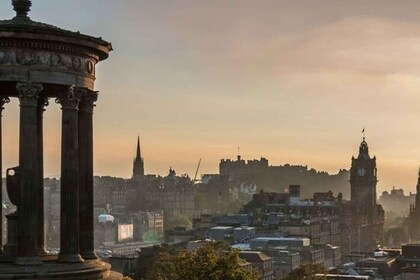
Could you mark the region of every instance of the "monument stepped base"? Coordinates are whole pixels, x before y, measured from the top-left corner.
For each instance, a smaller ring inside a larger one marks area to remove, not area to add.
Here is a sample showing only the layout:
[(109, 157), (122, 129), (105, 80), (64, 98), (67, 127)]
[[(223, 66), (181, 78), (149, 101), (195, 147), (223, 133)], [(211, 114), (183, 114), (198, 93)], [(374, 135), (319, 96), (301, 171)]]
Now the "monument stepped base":
[(48, 280), (58, 279), (65, 280), (121, 280), (123, 275), (110, 271), (111, 267), (109, 264), (99, 260), (93, 260), (91, 261), (85, 261), (81, 263), (71, 264), (60, 263), (51, 261), (44, 262), (40, 265), (34, 266), (19, 266), (9, 262), (0, 262), (0, 279), (21, 280), (25, 279)]
[(123, 277), (123, 275), (119, 273), (111, 271), (110, 275), (106, 278), (104, 279), (107, 280), (121, 280)]

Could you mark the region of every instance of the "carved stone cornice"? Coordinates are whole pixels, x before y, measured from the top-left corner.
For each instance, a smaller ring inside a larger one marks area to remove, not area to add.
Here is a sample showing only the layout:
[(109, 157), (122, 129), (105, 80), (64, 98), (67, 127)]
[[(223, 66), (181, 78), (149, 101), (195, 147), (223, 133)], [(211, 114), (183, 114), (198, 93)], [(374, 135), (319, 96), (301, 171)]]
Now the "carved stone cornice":
[(98, 92), (96, 91), (92, 91), (85, 89), (78, 89), (78, 90), (80, 93), (80, 99), (79, 110), (88, 113), (93, 113), (93, 109), (95, 106), (94, 102), (95, 103), (97, 101), (98, 97)]
[(36, 107), (39, 98), (39, 94), (41, 93), (43, 89), (43, 85), (41, 84), (35, 84), (28, 82), (26, 83), (18, 83), (16, 84), (16, 88), (19, 100), (20, 100), (20, 105), (23, 106), (32, 106)]
[(110, 51), (112, 51), (112, 45), (101, 38), (94, 37), (82, 34), (79, 32), (74, 32), (62, 29), (55, 26), (39, 22), (37, 22), (27, 19), (29, 20), (16, 22), (15, 20), (0, 20), (0, 33), (7, 33), (12, 32), (14, 36), (2, 36), (0, 39), (0, 47), (8, 47), (13, 49), (20, 48), (28, 49), (47, 50), (70, 54), (83, 55), (93, 59), (97, 62), (107, 59)]
[(77, 56), (68, 54), (64, 54), (56, 52), (32, 50), (33, 49), (14, 49), (2, 48), (0, 47), (0, 66), (4, 65), (7, 66), (36, 66), (67, 71), (78, 74), (95, 76), (95, 65), (96, 63), (94, 59), (81, 56)]
[(56, 52), (61, 54), (82, 56), (91, 59), (96, 63), (99, 61), (98, 55), (88, 49), (83, 48), (68, 44), (56, 42), (50, 42), (38, 41), (34, 40), (29, 42), (15, 39), (8, 39), (0, 38), (0, 49), (5, 49), (14, 50), (16, 49), (32, 51), (41, 51)]
[(80, 100), (80, 91), (76, 90), (77, 89), (73, 86), (68, 87), (68, 91), (61, 94), (57, 97), (55, 101), (57, 104), (61, 104), (62, 108), (63, 109), (78, 110), (78, 108)]

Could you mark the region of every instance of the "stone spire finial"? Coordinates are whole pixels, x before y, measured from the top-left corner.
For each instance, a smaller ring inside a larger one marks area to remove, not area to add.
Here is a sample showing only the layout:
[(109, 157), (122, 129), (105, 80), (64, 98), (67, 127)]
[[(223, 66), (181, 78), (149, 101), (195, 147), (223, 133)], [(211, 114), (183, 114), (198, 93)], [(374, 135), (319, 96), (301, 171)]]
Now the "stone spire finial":
[(31, 1), (29, 0), (12, 0), (12, 4), (14, 9), (16, 12), (15, 20), (16, 19), (29, 19), (28, 14), (32, 5)]
[(140, 145), (140, 139), (138, 135), (137, 149), (136, 154), (137, 159), (138, 158), (141, 158)]

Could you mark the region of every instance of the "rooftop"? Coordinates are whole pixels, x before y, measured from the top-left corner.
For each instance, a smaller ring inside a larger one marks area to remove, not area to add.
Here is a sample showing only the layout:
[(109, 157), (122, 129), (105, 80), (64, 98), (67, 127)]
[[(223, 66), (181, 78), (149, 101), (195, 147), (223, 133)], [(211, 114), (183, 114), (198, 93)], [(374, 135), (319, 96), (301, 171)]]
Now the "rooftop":
[(254, 239), (254, 240), (259, 241), (293, 241), (309, 241), (309, 238), (301, 237), (259, 237)]
[(231, 230), (234, 228), (230, 226), (215, 226), (217, 227), (212, 227), (211, 230)]
[(261, 252), (257, 251), (243, 251), (239, 253), (240, 258), (242, 258), (246, 260), (248, 262), (254, 262), (252, 263), (259, 262), (264, 262), (264, 261), (272, 259), (272, 258), (268, 256)]

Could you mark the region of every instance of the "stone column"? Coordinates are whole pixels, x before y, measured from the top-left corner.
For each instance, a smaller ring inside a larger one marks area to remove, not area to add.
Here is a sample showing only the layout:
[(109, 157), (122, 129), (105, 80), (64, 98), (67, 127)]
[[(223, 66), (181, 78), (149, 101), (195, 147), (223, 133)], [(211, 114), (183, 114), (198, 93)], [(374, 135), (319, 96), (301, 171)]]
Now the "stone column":
[(38, 226), (38, 255), (45, 255), (47, 252), (45, 248), (45, 231), (44, 208), (44, 172), (43, 149), (43, 114), (45, 110), (44, 108), (48, 105), (48, 98), (44, 97), (40, 97), (38, 101), (37, 117), (38, 129), (37, 133), (38, 139), (38, 189), (39, 187), (38, 196), (39, 207)]
[(39, 205), (37, 193), (38, 193), (38, 138), (37, 107), (40, 92), (44, 89), (41, 84), (23, 83), (17, 83), (16, 88), (20, 103), (20, 123), (19, 146), (20, 193), (18, 209), (18, 256), (14, 262), (19, 265), (36, 265), (42, 263), (38, 255), (38, 217)]
[[(0, 97), (0, 174), (3, 174), (2, 173), (2, 118), (2, 112), (5, 104), (10, 102), (10, 99), (7, 97)], [(3, 218), (2, 205), (3, 197), (2, 195), (3, 193), (2, 176), (0, 175), (0, 255), (3, 251)]]
[(78, 139), (78, 113), (79, 97), (73, 86), (69, 87), (68, 91), (61, 93), (55, 102), (62, 104), (62, 127), (61, 160), (61, 204), (60, 237), (60, 253), (58, 259), (61, 262), (75, 263), (83, 261), (79, 253), (79, 179), (78, 174), (79, 167), (78, 152), (79, 154)]
[(98, 94), (94, 92), (83, 89), (81, 89), (81, 98), (79, 106), (79, 185), (80, 191), (79, 195), (80, 215), (80, 250), (81, 254), (84, 259), (96, 259), (98, 258), (94, 251), (94, 203), (93, 196), (94, 194), (93, 187), (93, 114), (94, 102), (96, 102)]

